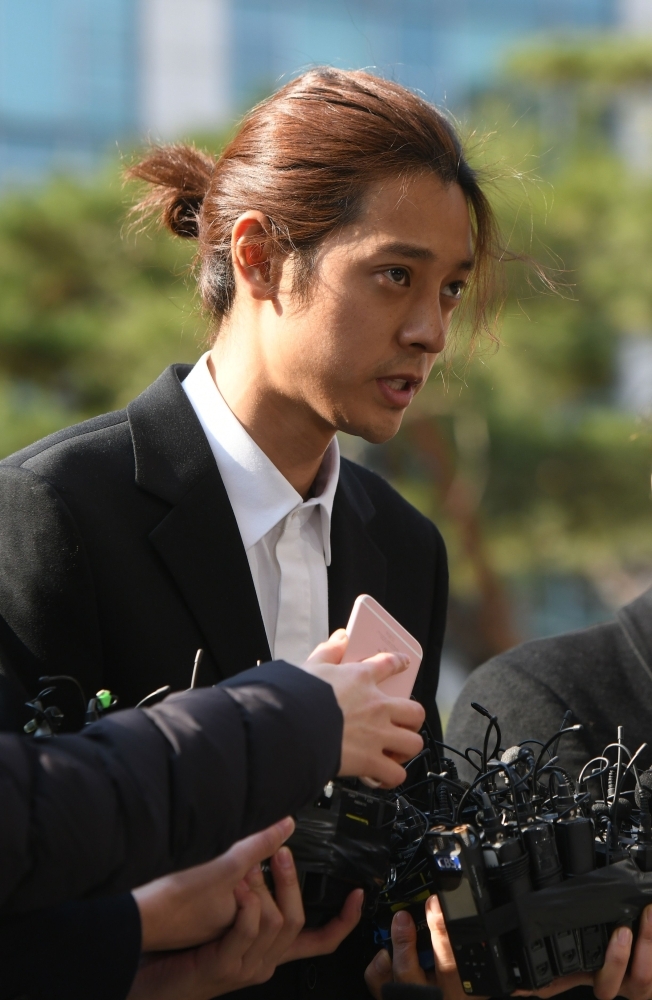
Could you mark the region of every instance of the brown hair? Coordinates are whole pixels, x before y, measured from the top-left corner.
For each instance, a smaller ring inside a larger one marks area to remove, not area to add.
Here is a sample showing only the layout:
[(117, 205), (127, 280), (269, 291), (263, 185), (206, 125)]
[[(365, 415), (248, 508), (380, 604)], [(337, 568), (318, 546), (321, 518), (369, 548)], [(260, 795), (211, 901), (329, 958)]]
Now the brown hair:
[(230, 310), (234, 299), (235, 283), (231, 254), (231, 230), (237, 218), (246, 210), (259, 210), (269, 218), (270, 236), (278, 252), (295, 257), (295, 290), (306, 292), (318, 247), (332, 232), (356, 220), (367, 186), (381, 178), (432, 171), (445, 184), (458, 183), (465, 194), (471, 212), (476, 260), (467, 307), (474, 331), (483, 329), (496, 339), (486, 315), (495, 290), (496, 264), (502, 256), (494, 214), (473, 170), (469, 167), (453, 125), (439, 110), (402, 86), (361, 71), (342, 71), (326, 67), (311, 70), (283, 87), (248, 113), (236, 134), (217, 159), (189, 145), (156, 146), (144, 159), (127, 169), (127, 177), (145, 181), (152, 187), (133, 210), (138, 218), (155, 215), (176, 235), (198, 239), (199, 286), (205, 308), (219, 320)]

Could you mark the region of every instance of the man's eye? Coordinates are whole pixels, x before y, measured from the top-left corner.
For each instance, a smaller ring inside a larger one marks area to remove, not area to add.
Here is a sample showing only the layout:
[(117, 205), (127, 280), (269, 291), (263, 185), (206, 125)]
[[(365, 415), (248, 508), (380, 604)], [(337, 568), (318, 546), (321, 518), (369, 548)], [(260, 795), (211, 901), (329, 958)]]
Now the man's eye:
[(452, 282), (443, 287), (442, 294), (460, 301), (466, 283), (459, 281), (461, 282)]
[(407, 286), (409, 285), (409, 272), (404, 268), (397, 267), (389, 269), (385, 272), (393, 282), (399, 284)]

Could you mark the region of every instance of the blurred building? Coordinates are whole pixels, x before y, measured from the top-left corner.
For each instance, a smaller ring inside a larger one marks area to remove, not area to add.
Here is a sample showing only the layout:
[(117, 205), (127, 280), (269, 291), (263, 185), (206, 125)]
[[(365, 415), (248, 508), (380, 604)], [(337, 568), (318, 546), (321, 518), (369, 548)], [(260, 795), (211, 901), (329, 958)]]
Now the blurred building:
[(109, 0), (0, 0), (0, 180), (23, 180), (53, 169), (85, 169), (115, 143), (123, 146), (140, 137), (165, 138), (222, 127), (284, 79), (318, 62), (344, 67), (367, 67), (420, 90), (428, 97), (455, 109), (469, 94), (489, 83), (506, 48), (534, 33), (579, 28), (604, 28), (619, 22), (624, 4), (629, 18), (637, 0), (449, 0), (326, 0)]
[(133, 134), (140, 126), (138, 67), (140, 58), (137, 25), (138, 14), (133, 0), (0, 0), (0, 178), (22, 179), (58, 167), (85, 169), (94, 163), (99, 152), (123, 136)]
[(624, 410), (645, 416), (649, 419), (652, 414), (652, 338), (649, 329), (622, 334), (618, 343), (616, 362), (615, 402)]

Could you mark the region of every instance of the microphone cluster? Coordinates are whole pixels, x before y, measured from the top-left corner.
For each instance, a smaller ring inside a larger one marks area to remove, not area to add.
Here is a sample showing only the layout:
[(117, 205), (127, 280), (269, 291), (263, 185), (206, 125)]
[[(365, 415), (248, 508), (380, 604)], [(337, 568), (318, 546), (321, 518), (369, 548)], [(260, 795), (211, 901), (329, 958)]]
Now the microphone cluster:
[[(433, 891), (438, 894), (465, 993), (502, 996), (518, 989), (541, 989), (559, 976), (601, 968), (611, 930), (618, 924), (635, 922), (652, 898), (652, 771), (637, 768), (643, 746), (633, 753), (624, 745), (622, 726), (615, 741), (585, 765), (576, 780), (560, 765), (557, 751), (560, 740), (581, 729), (567, 717), (546, 743), (528, 738), (504, 750), (497, 718), (478, 704), (473, 705), (488, 720), (482, 748), (460, 750), (443, 744), (424, 731), (424, 750), (407, 765), (408, 780), (392, 792), (370, 789), (352, 780), (331, 781), (317, 801), (298, 815), (296, 831), (289, 842), (300, 876), (308, 925), (321, 925), (338, 912), (348, 892), (357, 885), (365, 889), (366, 917), (373, 922), (377, 942), (391, 947), (390, 924), (395, 911), (408, 908), (417, 923), (419, 959), (426, 968), (434, 962), (423, 904)], [(454, 758), (459, 756), (471, 764), (475, 775), (471, 782), (460, 780)]]

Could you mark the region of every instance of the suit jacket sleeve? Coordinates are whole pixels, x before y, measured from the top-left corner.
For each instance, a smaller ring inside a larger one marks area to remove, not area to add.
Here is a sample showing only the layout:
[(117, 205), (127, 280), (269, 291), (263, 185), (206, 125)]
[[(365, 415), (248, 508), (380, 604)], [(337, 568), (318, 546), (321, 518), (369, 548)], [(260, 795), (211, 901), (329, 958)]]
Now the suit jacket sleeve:
[(433, 537), (433, 549), (435, 557), (435, 572), (432, 607), (428, 644), (424, 651), (424, 660), (413, 694), (426, 709), (426, 721), (435, 739), (441, 739), (442, 735), (441, 723), (436, 701), (436, 696), (440, 673), (440, 664), (446, 624), (449, 579), (446, 548), (442, 536), (434, 525), (430, 525)]
[(100, 639), (93, 580), (83, 541), (64, 499), (48, 482), (28, 469), (0, 464), (0, 614), (6, 623), (7, 641), (2, 635), (3, 646), (21, 682), (31, 694), (37, 693), (39, 675), (60, 673), (72, 674), (78, 678), (88, 697), (100, 687), (101, 667)]
[(297, 668), (279, 661), (244, 673), (217, 687), (183, 692), (148, 710), (131, 709), (109, 716), (76, 735), (31, 741), (13, 734), (0, 734), (0, 794), (5, 820), (0, 826), (0, 904), (6, 912), (24, 912), (70, 899), (124, 891), (173, 870), (195, 865), (225, 851), (233, 842), (291, 813), (310, 801), (339, 769), (343, 719), (331, 686)]

